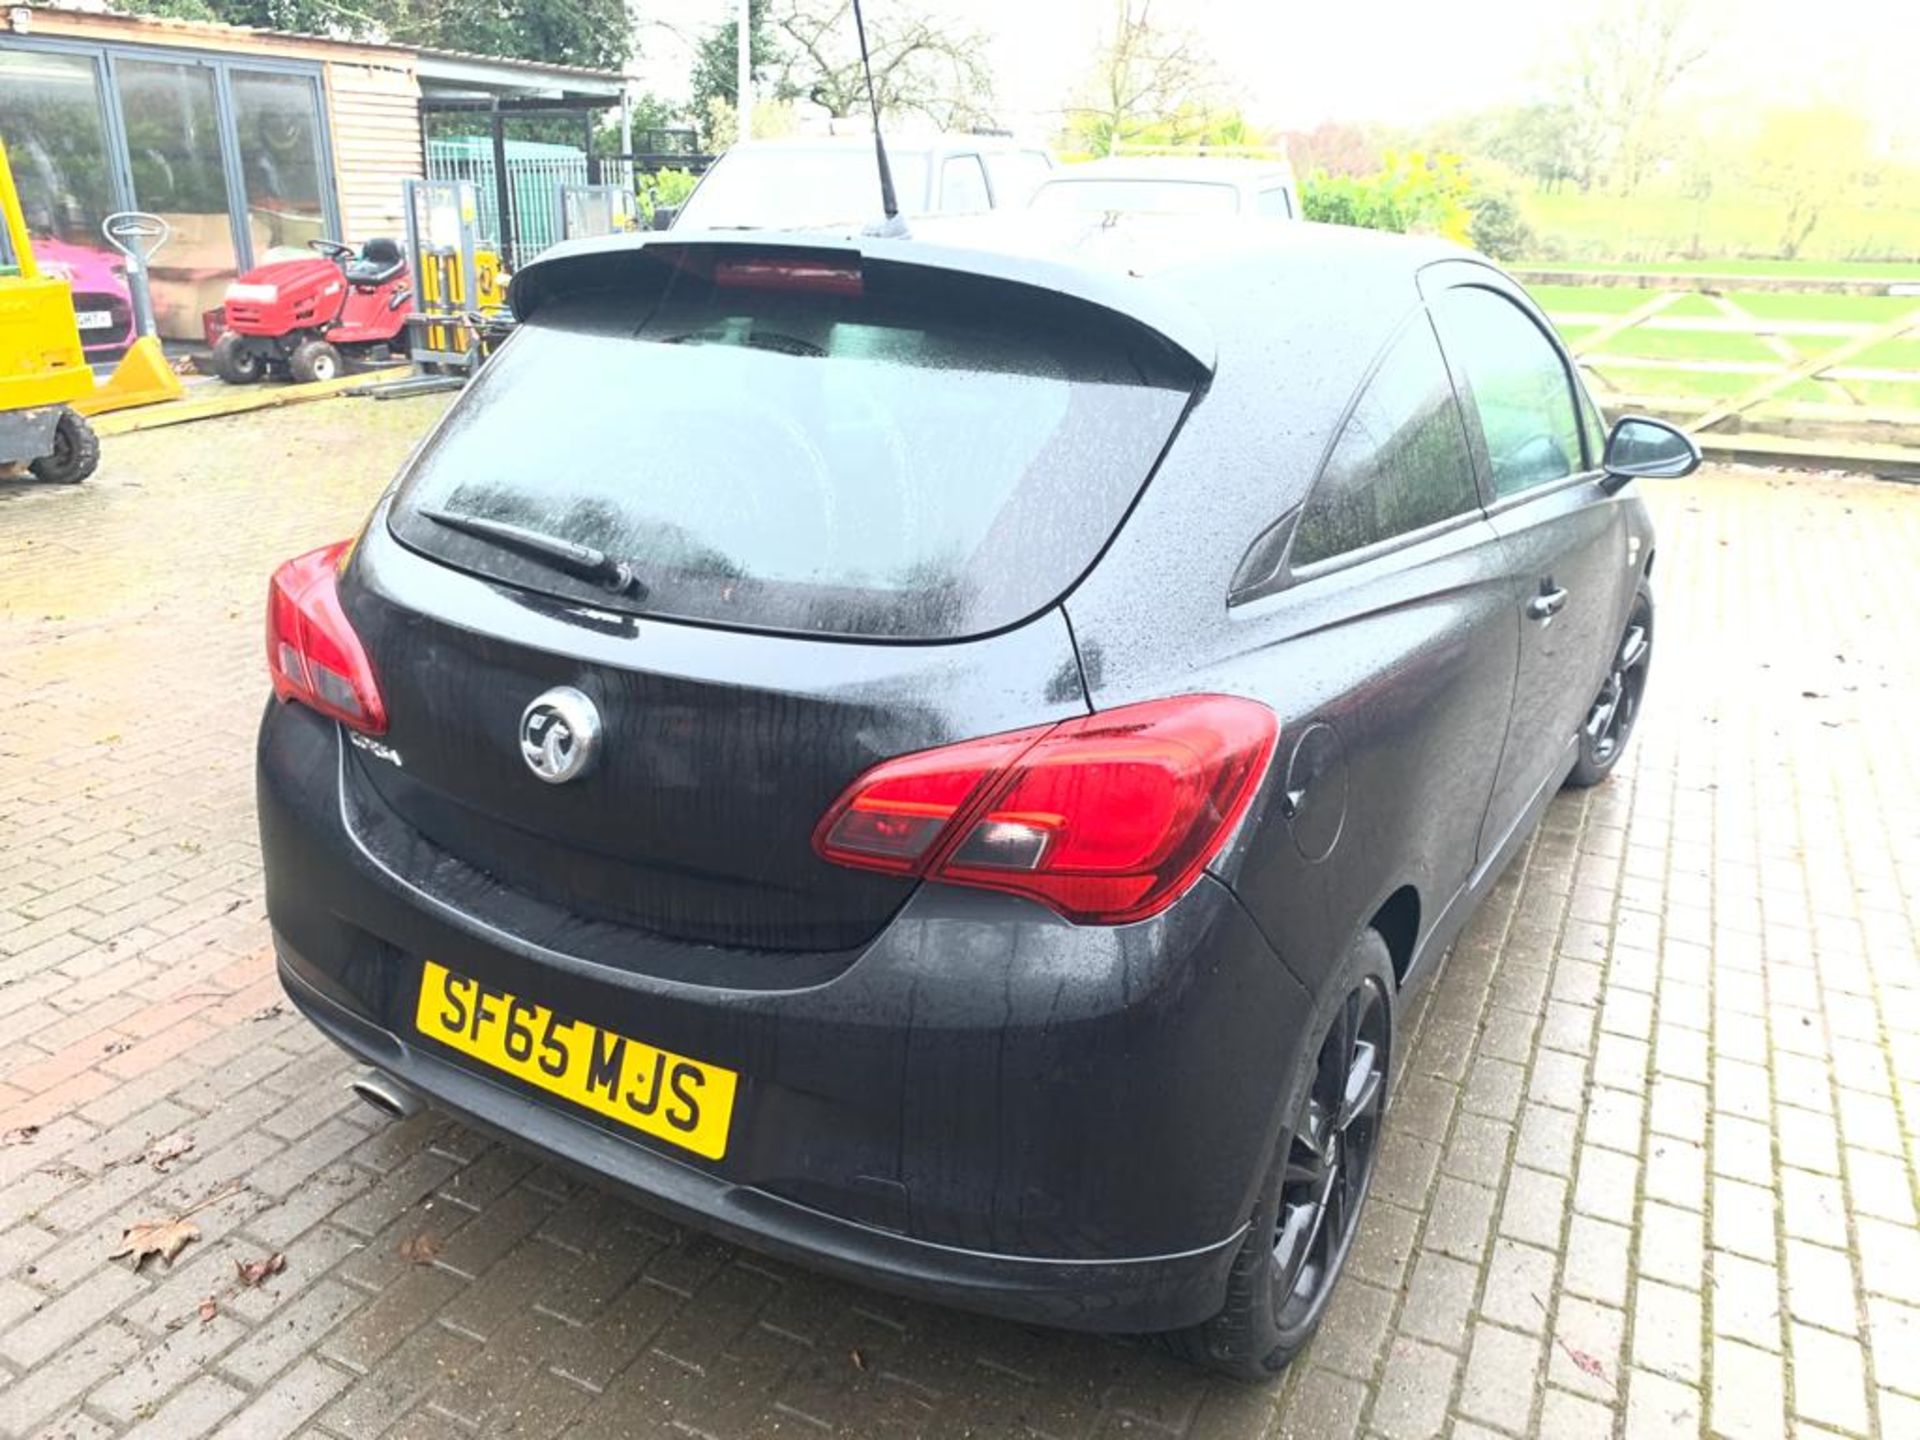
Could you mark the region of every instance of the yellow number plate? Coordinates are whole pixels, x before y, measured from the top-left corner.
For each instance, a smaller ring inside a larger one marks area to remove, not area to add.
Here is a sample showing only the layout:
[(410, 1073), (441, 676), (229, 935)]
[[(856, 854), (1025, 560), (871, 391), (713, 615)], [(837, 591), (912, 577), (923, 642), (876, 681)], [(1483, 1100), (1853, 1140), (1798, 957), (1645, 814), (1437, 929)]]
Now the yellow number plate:
[(675, 1054), (581, 1021), (564, 1019), (547, 1008), (490, 988), (428, 960), (424, 966), (415, 1026), (423, 1034), (493, 1067), (595, 1112), (712, 1160), (724, 1156), (738, 1077), (735, 1071)]

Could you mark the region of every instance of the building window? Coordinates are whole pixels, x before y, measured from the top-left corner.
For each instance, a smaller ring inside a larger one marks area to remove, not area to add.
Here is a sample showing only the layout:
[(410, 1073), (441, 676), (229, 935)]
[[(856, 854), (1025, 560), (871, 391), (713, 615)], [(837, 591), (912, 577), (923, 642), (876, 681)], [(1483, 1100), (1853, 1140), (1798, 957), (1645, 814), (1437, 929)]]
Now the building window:
[(241, 61), (156, 47), (0, 37), (0, 137), (8, 146), (30, 233), (42, 260), (65, 264), (73, 274), (84, 339), (86, 315), (110, 316), (125, 331), (128, 297), (119, 254), (104, 238), (100, 224), (114, 210), (139, 209), (159, 214), (173, 231), (151, 264), (151, 287), (160, 335), (173, 340), (201, 340), (235, 273), (262, 261), (272, 251), (335, 232), (335, 219), (318, 69), (261, 57)]

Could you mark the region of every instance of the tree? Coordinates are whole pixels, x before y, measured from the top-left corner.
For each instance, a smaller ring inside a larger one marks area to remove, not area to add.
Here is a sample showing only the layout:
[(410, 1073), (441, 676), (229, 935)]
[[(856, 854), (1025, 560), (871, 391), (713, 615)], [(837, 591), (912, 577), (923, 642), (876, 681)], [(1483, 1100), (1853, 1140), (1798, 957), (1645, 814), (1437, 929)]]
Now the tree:
[(1661, 110), (1682, 77), (1708, 55), (1711, 48), (1700, 0), (1605, 0), (1593, 24), (1575, 27), (1568, 142), (1582, 190), (1588, 189), (1605, 173), (1618, 194), (1632, 194), (1659, 158)]
[(160, 18), (218, 22), (251, 27), (310, 33), (331, 33), (342, 28), (343, 19), (350, 23), (357, 17), (341, 14), (340, 7), (323, 0), (127, 0), (113, 7), (121, 11)]
[(385, 29), (396, 42), (513, 58), (520, 58), (614, 70), (623, 69), (633, 54), (633, 25), (624, 0), (566, 0), (562, 5), (539, 0), (371, 0), (374, 4), (392, 7), (393, 14)]
[(1305, 219), (1403, 233), (1433, 234), (1466, 243), (1475, 221), (1472, 180), (1459, 156), (1389, 151), (1379, 172), (1363, 176), (1330, 176), (1321, 171), (1309, 175), (1301, 188)]
[(1578, 150), (1581, 122), (1573, 107), (1563, 101), (1547, 101), (1511, 107), (1495, 113), (1485, 137), (1484, 154), (1531, 179), (1544, 192), (1556, 191), (1581, 171), (1581, 157)]
[[(965, 28), (911, 4), (890, 5), (866, 26), (875, 97), (883, 113), (923, 115), (941, 129), (962, 130), (992, 123), (992, 79), (984, 63), (985, 38), (977, 29)], [(868, 96), (850, 0), (774, 0), (770, 15), (781, 57), (774, 99), (807, 101), (839, 119), (867, 113)]]
[(175, 18), (211, 19), (236, 25), (392, 41), (500, 57), (528, 59), (616, 70), (624, 68), (633, 53), (633, 26), (624, 0), (400, 0), (117, 0), (127, 12)]
[[(737, 103), (738, 16), (709, 32), (697, 45), (691, 76), (692, 97), (689, 108), (697, 117), (709, 114), (714, 101), (724, 101), (730, 108)], [(751, 75), (756, 94), (765, 86), (771, 88), (777, 83), (781, 51), (772, 27), (769, 0), (749, 0), (749, 38)]]
[(1284, 138), (1286, 152), (1296, 172), (1304, 174), (1320, 171), (1333, 176), (1358, 176), (1379, 170), (1383, 157), (1382, 148), (1368, 131), (1350, 122), (1324, 121), (1310, 131), (1287, 132)]
[[(1215, 66), (1191, 29), (1159, 23), (1153, 16), (1153, 0), (1113, 0), (1111, 28), (1082, 87), (1080, 102), (1070, 109), (1072, 127), (1094, 154), (1113, 155), (1122, 145), (1141, 143), (1145, 132), (1173, 126), (1184, 114), (1186, 131), (1204, 124), (1217, 83)], [(1169, 143), (1196, 143), (1177, 139)]]
[(1833, 104), (1771, 110), (1763, 117), (1754, 144), (1751, 167), (1760, 187), (1776, 197), (1779, 209), (1779, 257), (1795, 259), (1827, 212), (1858, 193), (1871, 167), (1870, 127), (1864, 116)]

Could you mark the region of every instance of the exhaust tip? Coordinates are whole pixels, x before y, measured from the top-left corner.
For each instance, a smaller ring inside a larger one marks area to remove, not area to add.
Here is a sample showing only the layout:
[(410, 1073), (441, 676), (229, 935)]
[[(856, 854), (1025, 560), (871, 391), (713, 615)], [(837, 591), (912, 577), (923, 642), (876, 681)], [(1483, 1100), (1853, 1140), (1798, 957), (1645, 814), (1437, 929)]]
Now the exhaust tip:
[(349, 1079), (347, 1088), (360, 1100), (390, 1119), (401, 1120), (418, 1113), (423, 1107), (422, 1102), (409, 1090), (378, 1070), (369, 1070)]

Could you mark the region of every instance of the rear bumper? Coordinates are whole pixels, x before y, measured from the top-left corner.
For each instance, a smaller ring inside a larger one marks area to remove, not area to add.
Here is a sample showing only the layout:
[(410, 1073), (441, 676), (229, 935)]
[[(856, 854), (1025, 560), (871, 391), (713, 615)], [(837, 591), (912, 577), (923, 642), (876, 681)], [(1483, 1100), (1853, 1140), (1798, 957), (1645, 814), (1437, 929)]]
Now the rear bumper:
[[(429, 857), (377, 855), (358, 839), (342, 802), (344, 750), (337, 728), (299, 707), (271, 706), (262, 725), (258, 799), (270, 914), (288, 995), (333, 1041), (453, 1113), (630, 1192), (679, 1219), (767, 1252), (887, 1289), (997, 1315), (1090, 1330), (1149, 1331), (1192, 1324), (1217, 1311), (1272, 1141), (1308, 1001), (1227, 889), (1208, 879), (1157, 920), (1115, 930), (1075, 927), (1014, 898), (925, 886), (844, 969), (779, 990), (698, 985), (643, 973), (650, 940), (636, 931), (632, 970), (532, 946), (439, 900)], [(673, 1148), (449, 1051), (413, 1030), (422, 957), (605, 1028), (739, 1072), (731, 1138), (718, 1161)]]
[(571, 1170), (623, 1191), (660, 1213), (772, 1256), (892, 1292), (1012, 1319), (1096, 1330), (1150, 1331), (1192, 1323), (1218, 1310), (1240, 1234), (1185, 1254), (1088, 1261), (1038, 1259), (936, 1245), (825, 1214), (753, 1187), (738, 1185), (580, 1122), (540, 1100), (400, 1040), (326, 998), (301, 977), (305, 964), (277, 935), (282, 982), (296, 1007), (342, 1049), (388, 1073), (447, 1113), (511, 1143), (543, 1152)]

